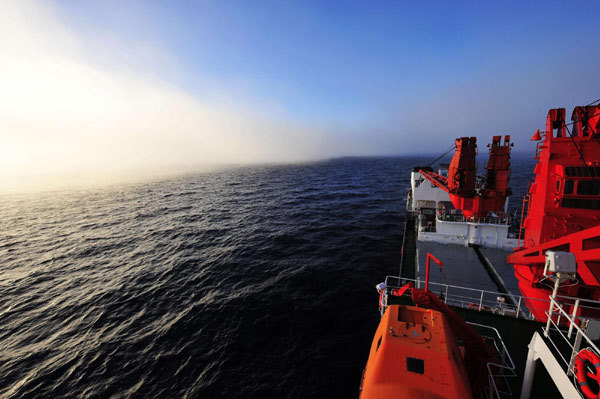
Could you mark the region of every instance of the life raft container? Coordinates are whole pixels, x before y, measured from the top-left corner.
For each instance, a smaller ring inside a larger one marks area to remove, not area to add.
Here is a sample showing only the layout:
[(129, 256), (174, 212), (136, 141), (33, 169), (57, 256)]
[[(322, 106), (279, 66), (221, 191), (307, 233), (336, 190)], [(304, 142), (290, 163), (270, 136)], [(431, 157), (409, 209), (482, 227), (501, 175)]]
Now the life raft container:
[[(581, 393), (587, 399), (596, 399), (600, 398), (600, 357), (590, 348), (586, 348), (577, 353), (575, 357), (575, 367), (574, 369), (577, 382)], [(594, 384), (595, 392), (590, 385), (590, 381)], [(588, 371), (588, 368), (594, 371), (593, 373)]]

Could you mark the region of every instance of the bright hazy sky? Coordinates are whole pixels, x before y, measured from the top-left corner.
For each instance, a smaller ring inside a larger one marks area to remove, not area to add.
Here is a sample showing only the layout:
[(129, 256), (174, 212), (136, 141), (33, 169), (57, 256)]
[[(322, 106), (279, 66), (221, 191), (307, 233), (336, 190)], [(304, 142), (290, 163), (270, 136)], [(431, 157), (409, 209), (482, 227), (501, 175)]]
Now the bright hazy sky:
[(598, 20), (600, 1), (535, 2), (485, 1), (462, 2), (372, 1), (355, 2), (313, 1), (56, 1), (0, 0), (0, 191), (27, 182), (48, 183), (59, 176), (72, 180), (190, 170), (217, 164), (300, 161), (347, 155), (386, 155), (443, 152), (457, 136), (477, 135), (482, 149), (493, 134), (512, 133), (517, 150), (532, 151), (528, 140), (536, 128), (543, 128), (547, 108), (583, 105), (600, 98)]

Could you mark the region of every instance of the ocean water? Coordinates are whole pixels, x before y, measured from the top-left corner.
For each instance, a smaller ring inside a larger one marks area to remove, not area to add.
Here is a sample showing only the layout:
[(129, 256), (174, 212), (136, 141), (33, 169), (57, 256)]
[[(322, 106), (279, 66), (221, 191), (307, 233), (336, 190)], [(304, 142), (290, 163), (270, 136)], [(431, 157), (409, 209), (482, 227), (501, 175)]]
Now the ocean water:
[[(93, 189), (0, 196), (0, 398), (357, 398), (361, 375), (379, 318), (375, 285), (389, 274), (397, 274), (400, 258), (406, 193), (411, 168), (430, 159), (406, 158), (347, 158), (306, 164), (244, 167), (143, 183)], [(533, 166), (532, 160), (514, 160), (512, 209), (520, 209), (520, 200)]]

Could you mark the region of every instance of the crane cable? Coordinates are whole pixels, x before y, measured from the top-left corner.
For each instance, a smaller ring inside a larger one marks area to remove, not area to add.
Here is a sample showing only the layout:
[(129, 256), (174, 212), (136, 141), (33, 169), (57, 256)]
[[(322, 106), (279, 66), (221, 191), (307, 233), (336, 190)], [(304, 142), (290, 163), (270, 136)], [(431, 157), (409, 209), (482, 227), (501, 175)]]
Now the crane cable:
[(587, 106), (595, 105), (595, 104), (600, 102), (600, 98), (586, 105)]
[[(569, 123), (564, 123), (566, 129), (575, 147), (576, 148), (580, 158), (584, 164), (585, 165), (587, 165), (585, 160), (570, 131), (568, 127), (568, 126), (576, 124), (575, 123), (575, 121), (573, 121)], [(600, 145), (600, 140), (598, 137), (598, 133), (600, 133), (600, 132), (595, 132), (597, 133), (592, 133), (591, 135)], [(600, 98), (586, 105), (586, 107), (595, 105), (596, 103), (600, 103)], [(590, 118), (596, 116), (600, 114), (600, 112), (598, 112), (591, 115)], [(547, 134), (548, 132), (544, 131), (543, 133)]]
[[(567, 126), (572, 125), (575, 123), (574, 121), (569, 123), (565, 123), (565, 127), (577, 150), (581, 159), (584, 163), (586, 165), (585, 159), (584, 159), (582, 154), (579, 148), (575, 142), (573, 136)], [(448, 154), (455, 147), (453, 143), (449, 148), (442, 153), (439, 157), (427, 164), (427, 166), (431, 166)], [(587, 106), (591, 106), (597, 104), (595, 103), (600, 103), (600, 98), (586, 105)], [(600, 145), (600, 141), (597, 136), (593, 134), (594, 137)], [(598, 115), (600, 112), (595, 114), (591, 115), (591, 117)]]
[(565, 123), (565, 127), (571, 139), (573, 144), (577, 150), (578, 153), (585, 167), (587, 164), (579, 147), (576, 143), (573, 136), (568, 128)]
[(434, 160), (432, 161), (428, 164), (425, 166), (430, 166), (434, 164), (439, 160), (441, 159), (454, 149), (455, 145), (453, 143), (448, 149), (444, 151), (444, 153)]

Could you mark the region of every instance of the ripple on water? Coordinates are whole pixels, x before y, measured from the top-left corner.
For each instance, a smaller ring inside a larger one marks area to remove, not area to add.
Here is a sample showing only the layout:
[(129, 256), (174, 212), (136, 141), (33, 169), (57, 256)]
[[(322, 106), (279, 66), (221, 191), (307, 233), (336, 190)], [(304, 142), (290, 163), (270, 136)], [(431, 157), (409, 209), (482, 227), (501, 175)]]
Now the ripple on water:
[[(141, 184), (97, 189), (4, 196), (0, 198), (0, 381), (0, 398), (149, 397), (211, 398), (215, 397), (290, 398), (355, 397), (372, 336), (378, 320), (374, 284), (397, 269), (403, 223), (404, 196), (408, 187), (407, 171), (424, 160), (415, 158), (351, 158), (297, 165), (244, 167)], [(531, 161), (513, 161), (513, 189), (518, 197), (525, 189), (527, 176), (518, 174), (531, 169)]]

